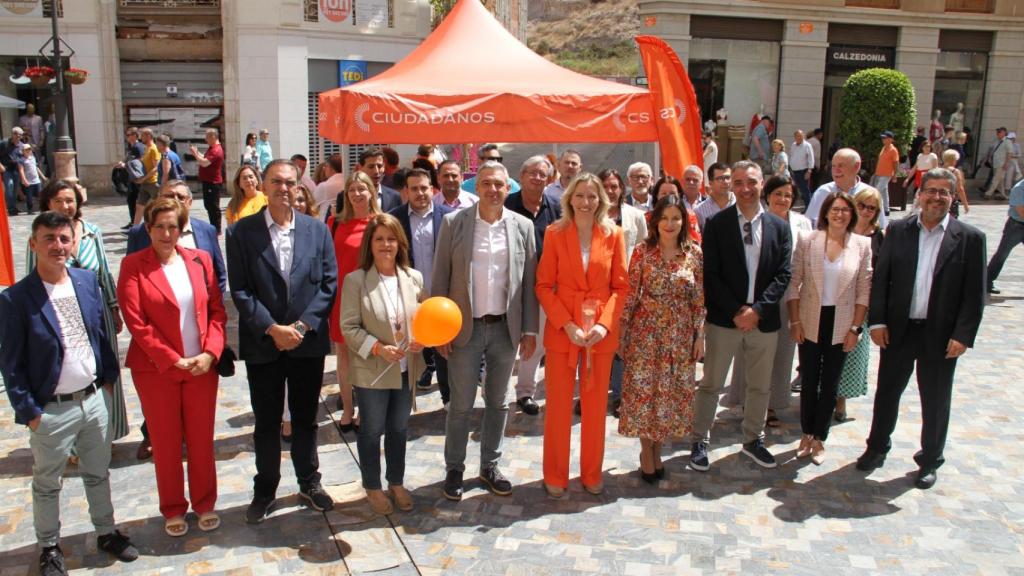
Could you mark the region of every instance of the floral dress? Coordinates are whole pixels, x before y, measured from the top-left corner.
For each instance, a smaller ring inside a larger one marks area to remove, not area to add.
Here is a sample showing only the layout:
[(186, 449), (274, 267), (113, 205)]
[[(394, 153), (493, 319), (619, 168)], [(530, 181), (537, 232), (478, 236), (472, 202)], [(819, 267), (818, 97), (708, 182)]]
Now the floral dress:
[(620, 353), (624, 361), (624, 370), (619, 425), (620, 435), (660, 441), (670, 437), (683, 437), (691, 430), (695, 384), (695, 365), (691, 350), (705, 319), (703, 283), (703, 259), (700, 245), (689, 240), (678, 258), (668, 264), (662, 259), (660, 247), (648, 248), (645, 242), (637, 245), (630, 260), (629, 273), (630, 289), (620, 323)]
[[(866, 395), (869, 387), (867, 382), (870, 358), (871, 339), (868, 334), (868, 327), (867, 316), (865, 316), (864, 326), (864, 334), (858, 339), (858, 343), (852, 351), (847, 354), (840, 377), (837, 390), (837, 397), (847, 399)], [(872, 246), (872, 267), (876, 263), (884, 238), (883, 232), (877, 228), (871, 236)]]

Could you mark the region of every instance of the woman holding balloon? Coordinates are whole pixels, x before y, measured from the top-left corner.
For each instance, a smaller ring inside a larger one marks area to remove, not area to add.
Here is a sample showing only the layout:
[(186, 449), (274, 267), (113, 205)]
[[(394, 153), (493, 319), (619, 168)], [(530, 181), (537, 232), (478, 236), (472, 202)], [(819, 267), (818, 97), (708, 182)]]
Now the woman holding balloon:
[[(408, 421), (414, 401), (414, 389), (409, 382), (408, 373), (418, 374), (423, 371), (422, 345), (411, 337), (412, 320), (424, 295), (422, 274), (410, 267), (408, 242), (398, 220), (389, 214), (377, 214), (369, 217), (360, 250), (358, 269), (346, 275), (341, 296), (340, 327), (350, 352), (350, 366), (353, 385), (360, 390), (357, 397), (361, 419), (357, 442), (363, 484), (371, 509), (378, 514), (391, 514), (394, 510), (391, 498), (401, 511), (413, 510), (413, 499), (403, 485)], [(383, 435), (390, 498), (381, 490), (380, 443)]]
[(612, 361), (618, 345), (618, 321), (628, 290), (625, 247), (622, 230), (607, 215), (610, 204), (601, 180), (589, 173), (582, 173), (571, 182), (562, 198), (563, 217), (547, 228), (544, 241), (545, 249), (537, 270), (536, 294), (547, 315), (544, 337), (546, 353), (547, 402), (544, 437), (544, 487), (552, 498), (562, 498), (568, 485), (574, 382), (579, 371), (581, 414), (581, 481), (585, 490), (594, 495), (603, 492), (602, 471), (605, 435), (605, 417)]

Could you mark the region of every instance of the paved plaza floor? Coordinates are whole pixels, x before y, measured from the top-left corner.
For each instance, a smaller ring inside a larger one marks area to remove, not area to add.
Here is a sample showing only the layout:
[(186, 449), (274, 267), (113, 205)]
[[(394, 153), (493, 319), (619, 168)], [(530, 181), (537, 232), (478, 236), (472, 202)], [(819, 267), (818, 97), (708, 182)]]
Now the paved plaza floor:
[[(615, 419), (608, 417), (604, 495), (589, 496), (577, 482), (577, 449), (568, 499), (547, 500), (541, 483), (543, 415), (532, 417), (512, 410), (506, 431), (501, 468), (516, 486), (511, 497), (496, 497), (471, 480), (463, 501), (453, 504), (442, 497), (444, 415), (437, 390), (419, 396), (419, 410), (411, 418), (406, 481), (415, 498), (416, 511), (381, 517), (370, 512), (360, 486), (354, 435), (338, 433), (334, 358), (329, 356), (319, 418), (320, 459), (324, 485), (339, 503), (333, 512), (317, 513), (299, 503), (288, 453), (283, 454), (279, 509), (261, 526), (243, 522), (254, 475), (253, 421), (244, 369), (220, 383), (215, 441), (222, 527), (213, 533), (200, 532), (191, 517), (192, 530), (184, 539), (166, 537), (158, 507), (152, 463), (135, 461), (142, 412), (127, 369), (123, 372), (133, 433), (113, 445), (112, 488), (117, 521), (142, 551), (138, 562), (118, 564), (97, 549), (81, 483), (74, 468), (69, 468), (62, 496), (62, 545), (73, 574), (475, 574), (479, 575), (612, 574), (636, 575), (681, 574), (1024, 574), (1024, 383), (1024, 248), (1013, 252), (998, 283), (1003, 293), (988, 305), (977, 344), (959, 361), (945, 465), (933, 490), (921, 491), (912, 486), (920, 424), (920, 401), (913, 383), (905, 394), (893, 449), (884, 467), (868, 475), (854, 469), (869, 428), (877, 353), (875, 349), (868, 396), (849, 401), (849, 421), (833, 428), (824, 465), (795, 460), (799, 431), (796, 396), (766, 440), (781, 465), (766, 471), (739, 454), (740, 414), (723, 406), (713, 431), (711, 471), (702, 474), (685, 468), (690, 446), (679, 440), (666, 446), (667, 479), (651, 487), (638, 477), (638, 441), (618, 436)], [(15, 424), (6, 395), (0, 397), (0, 575), (37, 573), (30, 486), (32, 461), (26, 428)], [(115, 273), (125, 250), (125, 236), (118, 231), (128, 216), (120, 198), (99, 198), (84, 209), (85, 217), (101, 227)], [(987, 232), (989, 254), (995, 251), (1006, 215), (1005, 205), (977, 206), (965, 220)], [(31, 217), (12, 218), (13, 241), (20, 275)], [(468, 471), (476, 471), (479, 448), (475, 431), (470, 441)], [(193, 216), (206, 217), (197, 200)], [(121, 334), (122, 361), (129, 338)], [(578, 446), (578, 420), (574, 429), (574, 446)]]

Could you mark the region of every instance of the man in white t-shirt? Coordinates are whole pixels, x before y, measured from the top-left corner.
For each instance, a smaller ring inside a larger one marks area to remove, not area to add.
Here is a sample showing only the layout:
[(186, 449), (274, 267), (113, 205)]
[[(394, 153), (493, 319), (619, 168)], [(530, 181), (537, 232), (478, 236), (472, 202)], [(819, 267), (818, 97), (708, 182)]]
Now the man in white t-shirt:
[(33, 220), (29, 246), (36, 258), (36, 269), (0, 295), (0, 369), (16, 422), (29, 428), (28, 440), (33, 458), (31, 490), (35, 533), (41, 552), (39, 562), (40, 574), (66, 574), (63, 552), (59, 546), (62, 475), (72, 449), (79, 458), (79, 468), (92, 522), (98, 535), (97, 547), (127, 563), (138, 558), (138, 550), (115, 527), (109, 477), (111, 447), (105, 396), (118, 375), (120, 366), (108, 339), (102, 313), (103, 302), (95, 273), (66, 266), (74, 241), (74, 225), (66, 215), (46, 211)]

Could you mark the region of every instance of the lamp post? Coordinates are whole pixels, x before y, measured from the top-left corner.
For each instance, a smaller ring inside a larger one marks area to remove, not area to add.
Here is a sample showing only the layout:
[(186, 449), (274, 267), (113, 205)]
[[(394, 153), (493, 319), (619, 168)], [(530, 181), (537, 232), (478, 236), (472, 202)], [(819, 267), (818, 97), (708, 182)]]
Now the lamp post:
[[(68, 101), (68, 95), (62, 56), (62, 44), (68, 51), (68, 59), (75, 54), (74, 50), (59, 37), (58, 14), (59, 0), (51, 0), (51, 14), (52, 36), (39, 50), (40, 55), (49, 62), (55, 73), (55, 83), (53, 91), (55, 106), (55, 121), (56, 141), (54, 155), (53, 177), (60, 179), (78, 180), (75, 163), (76, 154), (73, 142), (70, 136), (67, 119)], [(47, 55), (46, 50), (52, 42), (52, 53)]]

